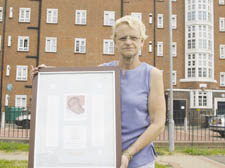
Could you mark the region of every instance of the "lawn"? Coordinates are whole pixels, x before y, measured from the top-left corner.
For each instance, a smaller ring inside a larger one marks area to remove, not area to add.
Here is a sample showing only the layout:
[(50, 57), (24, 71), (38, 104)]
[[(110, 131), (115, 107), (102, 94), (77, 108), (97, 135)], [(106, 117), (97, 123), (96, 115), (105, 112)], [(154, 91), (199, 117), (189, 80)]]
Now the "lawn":
[[(28, 166), (28, 162), (26, 161), (19, 161), (15, 160), (11, 161), (5, 160), (0, 160), (0, 168), (27, 168)], [(157, 162), (156, 164), (156, 168), (171, 168), (173, 167), (158, 164)]]
[(28, 162), (26, 161), (21, 161), (15, 160), (11, 161), (7, 160), (0, 160), (0, 168), (28, 168)]
[[(225, 155), (225, 148), (201, 148), (193, 147), (195, 148), (189, 147), (179, 147), (175, 148), (175, 152), (173, 153), (172, 153), (168, 151), (168, 147), (156, 147), (156, 150), (159, 155), (171, 155), (175, 153), (182, 153), (192, 155)], [(1, 142), (0, 140), (0, 151), (9, 152), (28, 152), (29, 148), (29, 144), (27, 143), (6, 142)], [(0, 168), (27, 168), (28, 166), (28, 162), (26, 161), (20, 161), (16, 160), (12, 161), (4, 160), (0, 160)], [(167, 165), (163, 165), (156, 163), (156, 168), (172, 168), (171, 166)]]

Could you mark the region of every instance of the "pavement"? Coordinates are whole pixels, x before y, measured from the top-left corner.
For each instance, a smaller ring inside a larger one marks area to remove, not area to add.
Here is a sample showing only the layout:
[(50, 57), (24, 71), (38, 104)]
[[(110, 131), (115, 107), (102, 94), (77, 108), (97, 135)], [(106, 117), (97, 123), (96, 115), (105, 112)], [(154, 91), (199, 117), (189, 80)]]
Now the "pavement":
[(28, 152), (6, 152), (0, 151), (0, 160), (28, 160)]
[[(172, 155), (161, 155), (156, 158), (156, 161), (161, 164), (166, 165), (170, 165), (171, 168), (225, 168), (225, 156), (206, 156), (208, 157), (202, 156), (194, 156), (182, 154), (174, 154)], [(12, 153), (0, 151), (0, 160), (28, 160), (28, 152), (14, 152)]]
[(225, 168), (225, 163), (223, 164), (224, 159), (225, 161), (225, 157), (223, 156), (213, 156), (214, 158), (202, 156), (196, 156), (181, 154), (175, 154), (171, 155), (161, 155), (157, 157), (156, 161), (161, 164), (168, 165), (169, 165), (173, 168)]

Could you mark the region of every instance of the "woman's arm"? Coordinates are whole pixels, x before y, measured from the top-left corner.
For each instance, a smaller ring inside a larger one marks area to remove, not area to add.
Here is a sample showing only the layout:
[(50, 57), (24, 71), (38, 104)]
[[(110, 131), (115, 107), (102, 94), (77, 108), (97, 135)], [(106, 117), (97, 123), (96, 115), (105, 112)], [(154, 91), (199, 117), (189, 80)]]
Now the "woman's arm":
[[(126, 150), (125, 157), (127, 157), (127, 162), (129, 159), (129, 155), (132, 156), (157, 138), (163, 130), (165, 125), (166, 113), (166, 109), (164, 93), (163, 78), (162, 72), (155, 68), (151, 70), (150, 78), (151, 76), (150, 85), (150, 92), (148, 100), (148, 106), (151, 123), (150, 125), (140, 137)], [(122, 156), (122, 161), (123, 163), (123, 158), (126, 159)]]

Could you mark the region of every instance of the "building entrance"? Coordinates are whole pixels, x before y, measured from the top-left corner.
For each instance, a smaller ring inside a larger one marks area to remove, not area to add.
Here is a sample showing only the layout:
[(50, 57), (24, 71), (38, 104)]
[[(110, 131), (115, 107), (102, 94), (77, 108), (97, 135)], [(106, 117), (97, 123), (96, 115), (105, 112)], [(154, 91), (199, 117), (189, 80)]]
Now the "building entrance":
[(173, 103), (173, 107), (174, 111), (173, 114), (175, 125), (184, 125), (184, 121), (186, 114), (186, 100), (174, 100)]
[(225, 102), (218, 102), (217, 105), (217, 115), (224, 115), (225, 113)]

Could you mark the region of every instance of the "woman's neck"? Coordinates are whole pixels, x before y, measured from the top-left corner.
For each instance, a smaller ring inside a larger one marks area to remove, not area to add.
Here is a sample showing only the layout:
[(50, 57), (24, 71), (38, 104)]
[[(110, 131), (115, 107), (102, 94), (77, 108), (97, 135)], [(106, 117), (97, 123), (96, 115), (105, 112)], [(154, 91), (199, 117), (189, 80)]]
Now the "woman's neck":
[(134, 69), (140, 65), (141, 63), (141, 62), (138, 57), (135, 57), (131, 59), (123, 59), (125, 58), (121, 59), (120, 58), (119, 65), (122, 70), (127, 70)]

